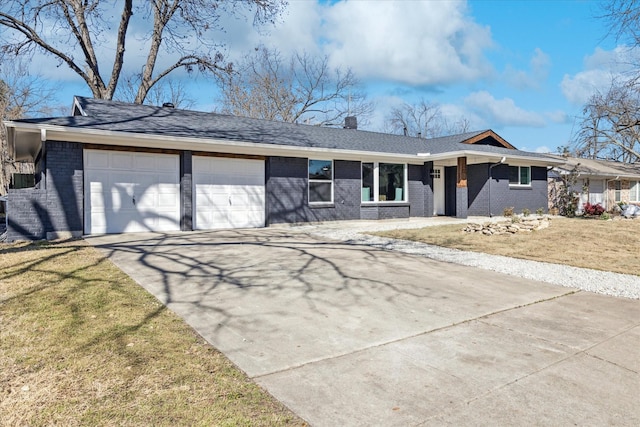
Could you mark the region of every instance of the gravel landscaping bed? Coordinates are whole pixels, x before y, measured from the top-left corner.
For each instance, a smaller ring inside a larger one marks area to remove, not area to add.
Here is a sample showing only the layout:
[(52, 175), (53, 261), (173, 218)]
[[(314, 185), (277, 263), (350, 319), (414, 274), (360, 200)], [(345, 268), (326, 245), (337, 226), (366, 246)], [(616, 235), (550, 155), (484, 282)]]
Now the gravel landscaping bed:
[(455, 223), (466, 224), (469, 219), (462, 222), (458, 220), (425, 222), (417, 221), (392, 222), (342, 223), (307, 225), (299, 227), (311, 234), (352, 244), (364, 245), (427, 257), (432, 259), (475, 267), (556, 285), (618, 297), (640, 299), (640, 277), (634, 275), (622, 274), (550, 263), (519, 259), (496, 255), (457, 250), (416, 242), (372, 236), (364, 233), (403, 228), (416, 228), (432, 225), (443, 225), (447, 223)]

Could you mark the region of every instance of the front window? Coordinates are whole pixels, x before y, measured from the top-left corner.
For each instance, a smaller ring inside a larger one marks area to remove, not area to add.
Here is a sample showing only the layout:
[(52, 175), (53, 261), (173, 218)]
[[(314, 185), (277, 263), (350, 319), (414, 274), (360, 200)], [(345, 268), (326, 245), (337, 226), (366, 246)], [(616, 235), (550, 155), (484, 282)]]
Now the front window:
[(372, 163), (362, 163), (362, 202), (402, 202), (407, 200), (406, 195), (406, 164), (400, 164), (371, 162)]
[(333, 161), (329, 160), (315, 160), (309, 159), (308, 164), (308, 176), (309, 186), (308, 191), (309, 199), (309, 203), (333, 203)]
[(509, 166), (509, 184), (513, 186), (531, 186), (531, 178), (530, 167), (520, 166)]
[(614, 198), (616, 203), (621, 202), (621, 181), (615, 181), (614, 184)]
[(640, 202), (640, 181), (630, 181), (630, 202)]

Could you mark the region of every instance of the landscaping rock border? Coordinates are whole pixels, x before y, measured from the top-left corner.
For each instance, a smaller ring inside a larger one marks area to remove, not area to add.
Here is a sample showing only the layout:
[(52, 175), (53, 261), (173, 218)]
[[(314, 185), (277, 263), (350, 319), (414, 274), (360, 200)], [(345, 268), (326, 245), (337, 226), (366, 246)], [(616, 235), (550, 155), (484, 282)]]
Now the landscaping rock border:
[(471, 233), (480, 233), (484, 235), (494, 235), (513, 234), (523, 232), (530, 232), (548, 228), (550, 225), (550, 218), (546, 216), (544, 217), (515, 217), (511, 221), (487, 222), (482, 224), (476, 223), (468, 223), (463, 229), (464, 232)]

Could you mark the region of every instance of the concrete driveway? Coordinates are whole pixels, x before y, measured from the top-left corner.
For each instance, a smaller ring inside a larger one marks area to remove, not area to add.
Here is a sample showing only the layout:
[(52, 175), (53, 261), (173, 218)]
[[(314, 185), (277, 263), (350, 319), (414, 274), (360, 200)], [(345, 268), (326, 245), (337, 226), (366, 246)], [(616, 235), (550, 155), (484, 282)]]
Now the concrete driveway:
[(368, 247), (322, 240), (291, 228), (157, 234), (106, 235), (86, 239), (106, 252), (112, 261), (186, 321), (247, 374), (313, 426), (384, 425), (640, 425), (640, 301), (596, 295), (491, 272)]

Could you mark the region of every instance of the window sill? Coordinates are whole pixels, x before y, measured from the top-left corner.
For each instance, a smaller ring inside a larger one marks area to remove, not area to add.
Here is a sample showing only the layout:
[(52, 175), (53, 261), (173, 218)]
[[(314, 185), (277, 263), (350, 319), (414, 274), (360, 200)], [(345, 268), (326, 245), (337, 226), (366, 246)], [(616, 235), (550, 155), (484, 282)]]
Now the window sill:
[(379, 202), (361, 202), (361, 207), (379, 207), (400, 206), (410, 206), (410, 202), (400, 201), (383, 201)]
[(525, 185), (509, 184), (509, 188), (511, 189), (520, 190), (530, 190), (532, 189), (531, 185)]
[(308, 206), (313, 209), (314, 208), (331, 208), (335, 207), (335, 204), (332, 202), (311, 202), (307, 204), (309, 205)]

